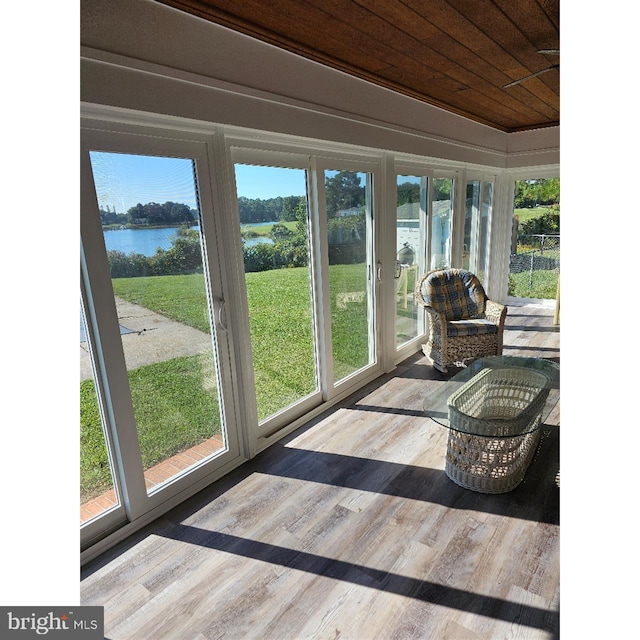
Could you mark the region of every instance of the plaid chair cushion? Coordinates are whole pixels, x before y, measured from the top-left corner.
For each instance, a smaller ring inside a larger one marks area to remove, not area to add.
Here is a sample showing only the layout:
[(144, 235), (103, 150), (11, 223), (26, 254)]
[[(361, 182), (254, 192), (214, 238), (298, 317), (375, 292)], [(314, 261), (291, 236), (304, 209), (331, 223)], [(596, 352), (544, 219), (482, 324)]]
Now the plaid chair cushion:
[(484, 317), (486, 296), (483, 288), (477, 277), (469, 271), (461, 269), (444, 269), (446, 270), (435, 271), (426, 278), (422, 286), (422, 291), (425, 302), (438, 311), (445, 314), (447, 321), (472, 319)]
[(466, 320), (451, 321), (447, 322), (447, 333), (448, 337), (461, 337), (485, 334), (496, 334), (498, 331), (498, 326), (485, 319), (472, 319)]

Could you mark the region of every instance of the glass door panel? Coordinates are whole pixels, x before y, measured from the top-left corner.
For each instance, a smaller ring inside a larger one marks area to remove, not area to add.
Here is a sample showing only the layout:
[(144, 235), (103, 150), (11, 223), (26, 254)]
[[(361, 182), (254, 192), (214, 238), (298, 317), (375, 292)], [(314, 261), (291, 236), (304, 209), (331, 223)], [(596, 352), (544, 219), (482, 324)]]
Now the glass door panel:
[(258, 418), (260, 423), (319, 391), (318, 362), (309, 243), (307, 185), (307, 172), (302, 169), (252, 165), (236, 163), (235, 169), (251, 341), (251, 348)]
[(507, 295), (523, 298), (556, 299), (557, 309), (559, 304), (560, 250), (560, 178), (555, 178), (518, 180), (515, 183), (513, 218)]
[(463, 256), (463, 268), (471, 271), (475, 271), (475, 262), (471, 256), (477, 256), (479, 235), (478, 232), (479, 223), (480, 197), (480, 180), (467, 181), (464, 235)]
[(89, 339), (84, 316), (80, 308), (80, 485), (80, 524), (84, 525), (114, 509), (122, 503), (114, 484), (113, 466), (106, 439), (104, 415), (95, 383), (89, 345)]
[(91, 151), (90, 157), (118, 319), (147, 491), (149, 495), (170, 481), (226, 449), (226, 431), (222, 407), (217, 352), (211, 328), (212, 303), (210, 299), (203, 257), (201, 225), (194, 161), (190, 159)]
[(493, 183), (479, 180), (469, 180), (467, 184), (464, 236), (463, 267), (477, 275), (481, 282), (486, 283), (490, 221), (492, 207)]
[(415, 302), (413, 293), (418, 277), (425, 273), (426, 269), (428, 178), (414, 175), (397, 175), (396, 247), (395, 276), (396, 310), (396, 344), (397, 348), (424, 333), (424, 316), (419, 305)]
[(430, 269), (438, 269), (451, 267), (451, 235), (454, 201), (454, 178), (434, 178), (433, 185), (432, 217), (431, 232), (431, 248)]
[(475, 263), (476, 274), (484, 285), (486, 285), (489, 253), (490, 229), (493, 199), (493, 183), (485, 181), (482, 186), (482, 201), (481, 216), (479, 230), (479, 235), (480, 239), (477, 252)]
[(324, 172), (324, 181), (326, 204), (330, 302), (331, 306), (331, 329), (334, 385), (342, 380), (375, 361), (375, 345), (373, 299), (372, 233), (371, 229), (372, 211), (372, 174), (362, 172), (329, 170)]

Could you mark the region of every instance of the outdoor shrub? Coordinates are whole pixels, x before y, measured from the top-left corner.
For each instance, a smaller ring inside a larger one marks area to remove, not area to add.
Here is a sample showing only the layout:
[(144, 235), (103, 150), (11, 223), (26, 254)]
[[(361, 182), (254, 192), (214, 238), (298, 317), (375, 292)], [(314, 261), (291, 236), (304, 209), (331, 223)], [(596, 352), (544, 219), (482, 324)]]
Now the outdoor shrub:
[(521, 235), (542, 234), (560, 234), (560, 214), (548, 211), (542, 215), (531, 219), (521, 224), (519, 231)]
[(121, 251), (116, 251), (112, 250), (107, 252), (112, 278), (123, 278), (136, 277), (146, 275), (151, 275), (150, 265), (146, 256), (134, 252), (127, 254)]
[(284, 225), (279, 223), (273, 225), (270, 234), (272, 238), (277, 239), (285, 238), (293, 235), (293, 232)]
[(133, 252), (126, 254), (121, 251), (107, 251), (112, 278), (125, 278), (155, 275), (175, 275), (202, 272), (202, 258), (199, 237), (197, 231), (190, 230), (178, 234), (172, 242), (172, 246), (167, 250), (158, 248), (153, 256), (146, 256), (142, 254)]
[(256, 272), (269, 270), (274, 268), (274, 263), (275, 245), (268, 243), (259, 243), (253, 246), (243, 246), (243, 255), (245, 268), (245, 272)]

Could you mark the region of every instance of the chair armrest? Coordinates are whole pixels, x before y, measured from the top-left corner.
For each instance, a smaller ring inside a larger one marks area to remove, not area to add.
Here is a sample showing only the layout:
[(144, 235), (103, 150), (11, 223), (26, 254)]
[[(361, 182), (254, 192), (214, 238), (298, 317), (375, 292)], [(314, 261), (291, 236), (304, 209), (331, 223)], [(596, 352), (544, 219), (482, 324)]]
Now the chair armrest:
[(507, 312), (507, 308), (506, 306), (488, 299), (486, 300), (485, 317), (501, 329), (504, 327)]
[(425, 308), (429, 306), (425, 300), (423, 296), (422, 289), (423, 284), (427, 277), (428, 277), (429, 273), (422, 275), (422, 277), (417, 280), (414, 289), (414, 295), (415, 301)]

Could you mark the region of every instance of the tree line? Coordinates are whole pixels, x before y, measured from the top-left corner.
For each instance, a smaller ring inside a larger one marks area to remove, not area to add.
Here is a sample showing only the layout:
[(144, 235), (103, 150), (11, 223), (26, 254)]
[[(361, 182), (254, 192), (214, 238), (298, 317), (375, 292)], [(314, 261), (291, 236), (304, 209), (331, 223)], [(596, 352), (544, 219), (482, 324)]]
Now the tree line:
[(560, 201), (560, 179), (540, 179), (521, 181), (517, 181), (514, 198), (514, 208), (531, 208), (540, 205), (559, 205)]
[(155, 226), (168, 226), (193, 225), (197, 219), (198, 212), (185, 204), (169, 201), (162, 204), (152, 202), (144, 204), (139, 203), (132, 207), (124, 214), (120, 214), (115, 211), (99, 209), (102, 225), (114, 225)]

